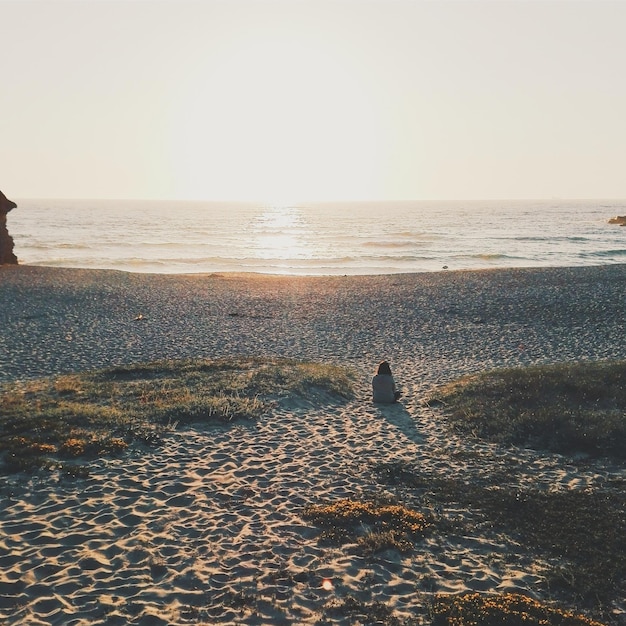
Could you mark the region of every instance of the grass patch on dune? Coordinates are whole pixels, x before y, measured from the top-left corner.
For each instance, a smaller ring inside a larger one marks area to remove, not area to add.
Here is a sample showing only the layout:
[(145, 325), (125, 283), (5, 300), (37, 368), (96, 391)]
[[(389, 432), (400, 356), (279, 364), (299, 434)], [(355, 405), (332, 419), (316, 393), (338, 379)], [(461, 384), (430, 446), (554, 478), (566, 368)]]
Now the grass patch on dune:
[(439, 388), (428, 401), (431, 406), (442, 405), (456, 427), (463, 431), (501, 443), (522, 445), (566, 454), (585, 453), (593, 457), (605, 456), (622, 461), (626, 460), (626, 361), (611, 362), (586, 362), (504, 369), (468, 376)]
[[(471, 593), (456, 595), (437, 595), (429, 605), (429, 626), (603, 626), (603, 624), (576, 613), (540, 602), (519, 594), (506, 593), (502, 594), (488, 594)], [(334, 599), (325, 607), (324, 615), (331, 620), (339, 618), (351, 618), (351, 623), (362, 624), (377, 624), (381, 626), (418, 626), (426, 623), (426, 618), (412, 617), (402, 619), (395, 616), (393, 611), (387, 604), (379, 602), (366, 603), (349, 595), (341, 599)]]
[(432, 626), (518, 626), (522, 625), (527, 626), (603, 626), (598, 622), (572, 612), (549, 606), (522, 595), (514, 594), (485, 595), (474, 593), (455, 596), (440, 596), (433, 601), (432, 611), (433, 617)]
[(336, 543), (357, 543), (357, 553), (368, 556), (390, 549), (394, 549), (402, 553), (410, 552), (415, 541), (422, 538), (430, 525), (426, 516), (403, 505), (384, 501), (365, 501), (350, 499), (342, 499), (331, 503), (307, 506), (301, 516), (322, 529), (320, 540)]
[(294, 395), (318, 399), (320, 395), (337, 400), (351, 397), (353, 378), (348, 370), (332, 365), (276, 359), (225, 359), (221, 360), (170, 360), (110, 368), (105, 370), (62, 376), (6, 385), (2, 389), (2, 412), (0, 416), (0, 453), (4, 453), (5, 470), (18, 470), (54, 465), (65, 459), (99, 456), (123, 451), (132, 440), (139, 440), (152, 444), (159, 442), (159, 433), (173, 425), (203, 422), (231, 422), (235, 420), (254, 420), (266, 413), (277, 399)]

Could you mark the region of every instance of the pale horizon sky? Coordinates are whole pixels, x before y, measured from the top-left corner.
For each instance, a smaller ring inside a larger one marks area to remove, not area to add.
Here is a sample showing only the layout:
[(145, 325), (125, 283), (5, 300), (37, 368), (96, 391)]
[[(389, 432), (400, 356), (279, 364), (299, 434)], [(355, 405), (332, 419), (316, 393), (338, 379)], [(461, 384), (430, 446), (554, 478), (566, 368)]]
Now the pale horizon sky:
[(3, 52), (0, 56), (0, 189), (10, 198), (97, 198), (226, 200), (284, 203), (310, 201), (565, 198), (626, 198), (626, 1), (463, 0), (0, 0)]

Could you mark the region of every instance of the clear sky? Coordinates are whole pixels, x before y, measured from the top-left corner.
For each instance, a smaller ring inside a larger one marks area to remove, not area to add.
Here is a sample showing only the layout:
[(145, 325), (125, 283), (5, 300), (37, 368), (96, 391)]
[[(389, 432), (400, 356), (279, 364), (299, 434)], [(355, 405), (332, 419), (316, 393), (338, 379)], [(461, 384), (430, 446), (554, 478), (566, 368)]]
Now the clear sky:
[(454, 0), (0, 0), (0, 188), (8, 197), (248, 200), (279, 203), (320, 200), (396, 200), (518, 198), (626, 198), (626, 1)]

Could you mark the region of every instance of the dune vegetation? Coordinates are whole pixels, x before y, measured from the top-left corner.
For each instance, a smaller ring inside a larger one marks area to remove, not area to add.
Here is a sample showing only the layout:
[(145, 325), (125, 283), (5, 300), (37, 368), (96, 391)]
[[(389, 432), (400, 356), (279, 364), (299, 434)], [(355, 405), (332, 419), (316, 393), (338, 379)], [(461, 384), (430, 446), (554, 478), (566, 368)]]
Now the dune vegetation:
[(456, 428), (464, 432), (505, 444), (521, 445), (566, 454), (584, 454), (593, 457), (607, 457), (621, 461), (626, 460), (626, 361), (585, 361), (579, 362), (495, 370), (464, 377), (439, 388), (427, 401), (432, 406), (442, 406)]
[(296, 395), (302, 398), (340, 400), (352, 396), (353, 376), (348, 370), (334, 365), (278, 359), (225, 359), (221, 360), (169, 360), (115, 367), (104, 370), (53, 377), (6, 385), (1, 389), (3, 410), (0, 419), (0, 452), (4, 456), (4, 471), (17, 471), (39, 467), (57, 467), (69, 473), (85, 472), (67, 461), (81, 457), (92, 457), (123, 452), (132, 441), (153, 445), (158, 443), (164, 431), (180, 425), (259, 419), (283, 398)]
[(403, 553), (412, 551), (414, 542), (422, 538), (428, 529), (429, 521), (427, 516), (395, 502), (380, 500), (369, 500), (344, 499), (326, 504), (312, 505), (305, 508), (302, 515), (303, 519), (311, 522), (322, 529), (320, 540), (335, 543), (356, 543), (358, 553), (365, 555), (372, 555), (388, 549), (395, 549)]
[(550, 606), (519, 594), (507, 594), (489, 595), (473, 593), (456, 596), (440, 596), (434, 601), (432, 609), (433, 617), (433, 626), (505, 626), (553, 626), (602, 626), (601, 623), (570, 611)]

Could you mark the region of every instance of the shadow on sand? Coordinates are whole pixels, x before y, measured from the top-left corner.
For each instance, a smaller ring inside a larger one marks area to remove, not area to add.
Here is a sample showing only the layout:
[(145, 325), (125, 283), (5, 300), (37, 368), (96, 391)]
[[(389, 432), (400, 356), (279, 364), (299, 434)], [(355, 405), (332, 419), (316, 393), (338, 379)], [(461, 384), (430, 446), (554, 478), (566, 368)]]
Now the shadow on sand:
[(396, 428), (404, 434), (408, 439), (417, 444), (423, 444), (424, 438), (419, 429), (415, 418), (404, 405), (402, 399), (394, 404), (386, 404), (372, 403), (373, 410), (377, 418), (383, 418), (392, 426)]

